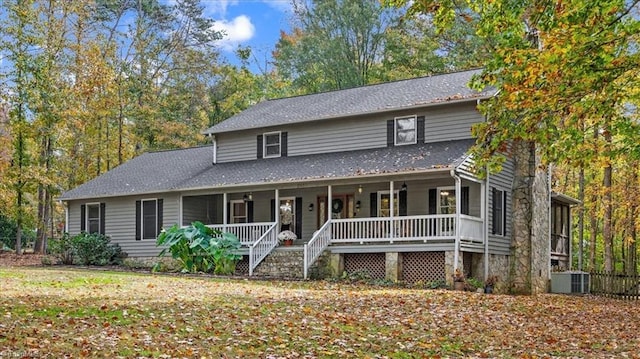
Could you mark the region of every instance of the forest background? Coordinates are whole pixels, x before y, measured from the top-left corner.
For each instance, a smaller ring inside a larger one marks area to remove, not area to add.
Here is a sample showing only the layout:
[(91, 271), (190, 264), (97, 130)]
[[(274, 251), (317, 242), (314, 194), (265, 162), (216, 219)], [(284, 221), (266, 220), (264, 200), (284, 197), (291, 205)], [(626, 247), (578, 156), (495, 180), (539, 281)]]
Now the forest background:
[(215, 45), (225, 34), (214, 30), (214, 21), (204, 15), (201, 0), (158, 1), (154, 0), (4, 0), (0, 6), (0, 55), (12, 66), (3, 66), (0, 77), (0, 244), (20, 251), (25, 244), (43, 252), (48, 238), (59, 236), (64, 229), (64, 207), (55, 200), (58, 195), (105, 172), (143, 152), (208, 144), (201, 131), (265, 99), (327, 91), (479, 67), (485, 71), (472, 85), (479, 87), (490, 85), (501, 91), (483, 106), (489, 121), (473, 130), (479, 141), (473, 152), (483, 168), (496, 169), (514, 141), (532, 144), (541, 166), (552, 169), (552, 190), (578, 198), (582, 204), (574, 208), (574, 264), (588, 270), (613, 270), (638, 273), (637, 240), (640, 223), (640, 126), (638, 106), (640, 93), (639, 26), (640, 11), (638, 1), (622, 0), (428, 0), (411, 2), (404, 0), (292, 0), (291, 31), (282, 31), (269, 62), (259, 63), (251, 47), (237, 47), (237, 65), (225, 60)]

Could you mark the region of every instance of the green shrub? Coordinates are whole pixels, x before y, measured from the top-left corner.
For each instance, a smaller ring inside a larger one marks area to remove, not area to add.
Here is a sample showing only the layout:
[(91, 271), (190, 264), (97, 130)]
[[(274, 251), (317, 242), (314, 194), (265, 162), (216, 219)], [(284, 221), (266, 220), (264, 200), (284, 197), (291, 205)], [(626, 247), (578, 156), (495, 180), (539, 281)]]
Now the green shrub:
[(104, 235), (95, 233), (89, 234), (83, 232), (73, 237), (72, 241), (79, 263), (83, 265), (96, 265), (100, 266), (107, 265), (121, 264), (126, 255), (122, 250), (118, 244), (111, 244), (109, 237)]
[(60, 239), (53, 239), (49, 241), (48, 248), (49, 253), (55, 257), (61, 263), (67, 265), (75, 264), (76, 260), (79, 264), (88, 265), (101, 265), (120, 264), (126, 256), (118, 244), (111, 244), (109, 237), (99, 234), (89, 234), (84, 232), (72, 237), (66, 232)]
[(190, 226), (182, 228), (175, 225), (167, 230), (163, 230), (157, 240), (157, 246), (165, 246), (158, 256), (163, 256), (167, 253), (171, 253), (172, 257), (179, 262), (183, 270), (189, 272), (212, 272), (216, 274), (232, 274), (235, 270), (236, 262), (242, 258), (238, 253), (241, 244), (235, 235), (210, 228), (199, 222), (194, 222)]
[(73, 245), (73, 239), (68, 233), (64, 233), (62, 237), (58, 239), (52, 239), (48, 241), (48, 252), (57, 259), (58, 262), (62, 264), (69, 265), (73, 264), (75, 256), (75, 249)]

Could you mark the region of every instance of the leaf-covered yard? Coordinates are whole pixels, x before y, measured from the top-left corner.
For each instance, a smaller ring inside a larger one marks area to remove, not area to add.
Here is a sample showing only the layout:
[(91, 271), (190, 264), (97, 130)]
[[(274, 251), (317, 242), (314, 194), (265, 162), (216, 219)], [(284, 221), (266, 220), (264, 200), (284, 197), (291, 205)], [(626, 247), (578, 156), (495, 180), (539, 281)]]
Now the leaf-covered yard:
[(21, 268), (0, 268), (0, 357), (131, 357), (288, 358), (344, 357), (373, 358), (455, 357), (640, 357), (640, 314), (635, 303), (592, 297), (544, 295), (534, 297), (491, 295), (441, 290), (411, 290), (327, 282), (293, 282), (240, 280), (63, 269)]

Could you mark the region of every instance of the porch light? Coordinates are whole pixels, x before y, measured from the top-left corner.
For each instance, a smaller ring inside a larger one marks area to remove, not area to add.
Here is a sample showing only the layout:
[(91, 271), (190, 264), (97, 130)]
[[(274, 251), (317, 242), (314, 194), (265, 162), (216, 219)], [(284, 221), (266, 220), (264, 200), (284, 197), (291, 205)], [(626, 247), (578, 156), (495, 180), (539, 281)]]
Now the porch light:
[(407, 187), (406, 182), (403, 182), (403, 185), (401, 187), (401, 191), (407, 191)]
[(363, 189), (362, 185), (359, 185), (358, 188), (358, 193), (361, 194), (362, 194), (363, 190)]
[(313, 211), (314, 207), (314, 204), (312, 203), (310, 203), (308, 207), (308, 211), (311, 211), (309, 212)]
[(246, 202), (251, 201), (253, 200), (251, 191), (247, 196), (246, 192), (243, 197), (243, 201)]

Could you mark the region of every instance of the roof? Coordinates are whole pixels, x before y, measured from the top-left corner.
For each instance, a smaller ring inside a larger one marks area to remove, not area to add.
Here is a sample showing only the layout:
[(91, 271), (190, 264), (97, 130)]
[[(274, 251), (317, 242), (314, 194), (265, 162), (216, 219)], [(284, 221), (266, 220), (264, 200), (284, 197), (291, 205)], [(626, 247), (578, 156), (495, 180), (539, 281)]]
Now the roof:
[(463, 162), (474, 139), (361, 150), (232, 162), (212, 165), (212, 146), (146, 153), (135, 158), (84, 184), (62, 194), (59, 200), (70, 200), (120, 196), (191, 190), (208, 188), (213, 190), (227, 187), (248, 186), (273, 183), (291, 183), (327, 179), (346, 179), (352, 177), (371, 175), (412, 173), (451, 169)]
[(207, 129), (203, 134), (213, 134), (241, 130), (289, 124), (351, 116), (400, 110), (417, 107), (435, 105), (444, 103), (487, 98), (495, 94), (495, 89), (488, 88), (480, 92), (470, 89), (468, 85), (474, 75), (481, 74), (479, 69), (378, 84), (348, 89), (315, 94), (263, 101), (222, 122)]

